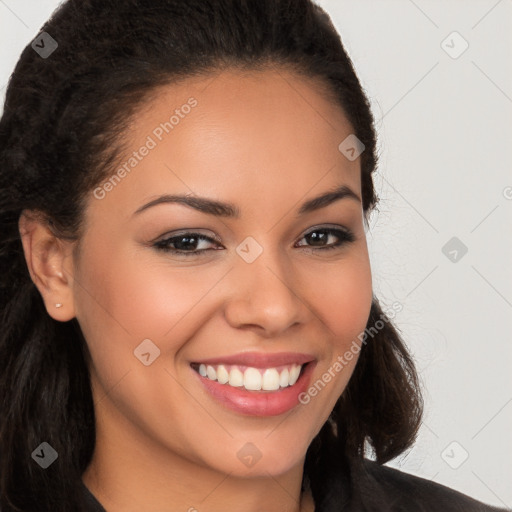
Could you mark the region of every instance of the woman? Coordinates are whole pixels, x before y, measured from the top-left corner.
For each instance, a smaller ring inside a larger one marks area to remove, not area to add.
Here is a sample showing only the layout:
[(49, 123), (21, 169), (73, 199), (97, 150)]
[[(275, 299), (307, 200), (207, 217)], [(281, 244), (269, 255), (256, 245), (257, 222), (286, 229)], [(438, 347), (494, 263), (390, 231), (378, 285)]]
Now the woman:
[(382, 466), (411, 446), (421, 422), (422, 403), (415, 366), (392, 322), (394, 309), (384, 313), (373, 293), (365, 233), (368, 217), (378, 200), (371, 177), (376, 165), (376, 139), (370, 107), (343, 46), (326, 13), (308, 0), (68, 0), (57, 10), (36, 39), (23, 52), (9, 84), (0, 128), (2, 263), (10, 271), (2, 276), (0, 360), (1, 367), (0, 504), (1, 511), (213, 511), (231, 509), (246, 511), (498, 511), (444, 486)]

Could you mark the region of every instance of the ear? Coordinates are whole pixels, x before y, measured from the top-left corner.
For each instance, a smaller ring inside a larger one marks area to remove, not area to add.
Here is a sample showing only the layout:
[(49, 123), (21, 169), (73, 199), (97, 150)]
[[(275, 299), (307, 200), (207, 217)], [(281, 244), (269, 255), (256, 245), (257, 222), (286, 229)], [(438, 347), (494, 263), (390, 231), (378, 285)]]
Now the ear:
[[(43, 298), (48, 314), (54, 319), (62, 322), (71, 320), (75, 315), (73, 292), (73, 243), (59, 238), (50, 229), (46, 218), (38, 212), (23, 210), (20, 216), (18, 225), (23, 247), (25, 258), (31, 278)], [(63, 304), (57, 308), (56, 304)]]

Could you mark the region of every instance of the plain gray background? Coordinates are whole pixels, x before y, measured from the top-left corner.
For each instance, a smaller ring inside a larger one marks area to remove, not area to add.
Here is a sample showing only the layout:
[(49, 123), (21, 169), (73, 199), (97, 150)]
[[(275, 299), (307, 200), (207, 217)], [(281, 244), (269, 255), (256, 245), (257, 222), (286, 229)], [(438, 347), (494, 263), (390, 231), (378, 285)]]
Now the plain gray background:
[[(425, 418), (415, 447), (389, 465), (449, 486), (493, 505), (512, 507), (512, 382), (510, 369), (512, 365), (512, 172), (512, 0), (319, 0), (331, 16), (372, 104), (379, 136), (380, 163), (374, 180), (380, 200), (367, 235), (371, 256), (374, 290), (386, 310), (397, 300), (404, 308), (394, 320), (416, 359), (425, 394)], [(55, 0), (0, 0), (0, 94), (2, 105), (7, 81), (23, 48), (35, 38), (45, 20), (60, 3)]]

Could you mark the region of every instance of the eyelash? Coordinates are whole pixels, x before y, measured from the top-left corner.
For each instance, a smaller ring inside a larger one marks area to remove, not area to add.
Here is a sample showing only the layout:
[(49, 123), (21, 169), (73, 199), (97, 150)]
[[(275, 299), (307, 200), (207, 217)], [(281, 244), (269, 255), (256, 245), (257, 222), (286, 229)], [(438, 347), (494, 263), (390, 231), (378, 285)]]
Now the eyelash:
[[(193, 238), (198, 241), (207, 241), (217, 243), (215, 239), (199, 233), (191, 232), (187, 232), (155, 242), (152, 246), (158, 250), (174, 254), (182, 255), (186, 257), (197, 256), (211, 249), (206, 249), (191, 251), (186, 251), (170, 248), (169, 245), (180, 239), (187, 238)], [(323, 251), (335, 249), (348, 243), (354, 242), (356, 238), (354, 234), (349, 229), (323, 228), (315, 228), (315, 229), (305, 234), (302, 238), (317, 232), (322, 232), (330, 235), (334, 235), (341, 241), (324, 247), (312, 247), (311, 251)]]

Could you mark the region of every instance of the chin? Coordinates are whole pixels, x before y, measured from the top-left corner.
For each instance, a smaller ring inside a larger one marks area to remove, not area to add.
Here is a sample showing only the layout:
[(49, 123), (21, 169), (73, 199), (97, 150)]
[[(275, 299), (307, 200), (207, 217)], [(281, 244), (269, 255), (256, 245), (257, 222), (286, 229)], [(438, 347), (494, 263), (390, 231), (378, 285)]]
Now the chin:
[(281, 457), (275, 458), (268, 458), (267, 456), (265, 462), (262, 458), (251, 467), (245, 467), (244, 465), (236, 464), (233, 466), (229, 472), (231, 477), (248, 478), (259, 478), (257, 477), (267, 478), (270, 476), (278, 478), (278, 477), (287, 473), (299, 465), (302, 466), (304, 461), (304, 454), (297, 454), (296, 458), (288, 456), (285, 458)]
[(288, 447), (286, 442), (281, 442), (282, 436), (275, 435), (274, 440), (272, 438), (275, 433), (269, 435), (268, 439), (263, 438), (260, 442), (255, 439), (254, 443), (248, 442), (237, 442), (235, 450), (235, 458), (229, 457), (227, 453), (228, 449), (221, 455), (227, 463), (221, 468), (222, 472), (229, 473), (233, 476), (244, 478), (249, 476), (256, 477), (280, 476), (303, 464), (308, 445), (304, 441), (304, 446), (299, 442), (296, 435), (287, 435), (286, 438), (293, 441), (292, 445)]

